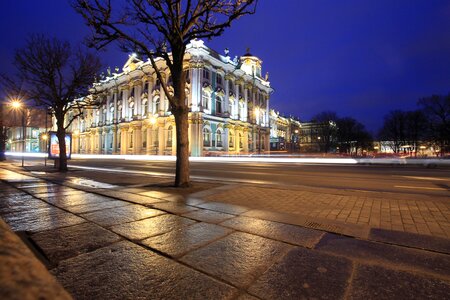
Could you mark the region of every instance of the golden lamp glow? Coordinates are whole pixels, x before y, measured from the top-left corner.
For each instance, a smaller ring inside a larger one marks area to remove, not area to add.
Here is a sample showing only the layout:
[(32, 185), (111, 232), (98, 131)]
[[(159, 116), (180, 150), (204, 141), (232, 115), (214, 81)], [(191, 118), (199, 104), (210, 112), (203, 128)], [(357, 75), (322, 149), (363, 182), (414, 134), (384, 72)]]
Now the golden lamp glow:
[(76, 130), (72, 133), (76, 136), (80, 134), (80, 131), (78, 130)]
[(22, 102), (21, 102), (18, 100), (14, 100), (10, 102), (11, 107), (15, 109), (20, 109), (22, 106)]
[(155, 124), (157, 120), (156, 119), (153, 115), (150, 119), (150, 123), (153, 124)]
[(49, 139), (48, 138), (48, 136), (49, 135), (46, 134), (42, 135), (42, 139), (45, 140)]

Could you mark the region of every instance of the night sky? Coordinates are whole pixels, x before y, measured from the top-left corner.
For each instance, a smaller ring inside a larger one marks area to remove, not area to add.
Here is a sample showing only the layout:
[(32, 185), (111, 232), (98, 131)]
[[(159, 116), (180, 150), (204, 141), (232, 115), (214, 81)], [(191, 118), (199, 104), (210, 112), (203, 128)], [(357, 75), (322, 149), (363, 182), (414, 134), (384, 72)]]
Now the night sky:
[[(225, 47), (230, 48), (230, 56), (242, 55), (249, 46), (251, 53), (263, 59), (263, 74), (269, 71), (271, 84), (275, 90), (270, 105), (282, 114), (298, 116), (303, 121), (309, 120), (316, 114), (325, 110), (336, 111), (340, 117), (351, 116), (363, 123), (374, 133), (378, 130), (386, 113), (394, 109), (408, 110), (416, 108), (416, 102), (419, 98), (434, 94), (447, 94), (450, 90), (450, 1), (378, 0), (369, 1), (357, 0), (346, 1), (324, 0), (261, 0), (256, 14), (237, 21), (224, 35), (205, 43), (222, 54)], [(1, 73), (13, 73), (12, 62), (14, 50), (24, 45), (26, 36), (31, 33), (42, 33), (80, 43), (89, 32), (83, 21), (64, 0), (18, 0), (12, 1), (3, 0), (0, 5), (2, 16), (0, 20), (1, 41), (0, 46)], [(128, 56), (112, 47), (101, 53), (105, 66), (123, 66)]]

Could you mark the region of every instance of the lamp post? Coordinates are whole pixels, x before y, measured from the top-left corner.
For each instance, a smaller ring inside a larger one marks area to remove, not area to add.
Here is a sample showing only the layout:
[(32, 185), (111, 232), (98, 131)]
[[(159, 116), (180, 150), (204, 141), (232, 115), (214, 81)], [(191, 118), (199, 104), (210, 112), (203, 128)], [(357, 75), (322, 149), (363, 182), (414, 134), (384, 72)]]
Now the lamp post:
[(25, 114), (26, 113), (25, 108), (23, 104), (20, 100), (13, 100), (10, 104), (13, 109), (22, 111), (22, 153), (21, 166), (24, 167), (24, 157), (25, 145), (26, 133)]

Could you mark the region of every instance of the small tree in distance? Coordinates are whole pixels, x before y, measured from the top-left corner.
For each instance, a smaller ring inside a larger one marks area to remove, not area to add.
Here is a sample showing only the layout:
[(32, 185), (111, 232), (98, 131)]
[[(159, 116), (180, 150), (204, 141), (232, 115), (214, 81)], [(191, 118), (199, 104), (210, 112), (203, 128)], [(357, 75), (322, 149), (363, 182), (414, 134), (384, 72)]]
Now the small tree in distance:
[[(82, 114), (82, 110), (86, 103), (82, 101), (74, 101), (78, 96), (86, 94), (101, 66), (100, 60), (94, 55), (79, 48), (74, 48), (67, 42), (53, 38), (48, 38), (43, 35), (31, 35), (24, 47), (16, 51), (14, 63), (18, 73), (15, 79), (4, 75), (3, 80), (6, 87), (8, 94), (20, 96), (23, 100), (33, 100), (37, 106), (51, 111), (56, 120), (59, 149), (59, 171), (67, 171), (66, 145), (65, 140), (66, 130), (75, 119)], [(69, 111), (73, 112), (70, 116)]]
[[(193, 38), (211, 38), (220, 36), (231, 23), (242, 16), (255, 13), (257, 0), (127, 0), (122, 6), (117, 3), (111, 4), (111, 0), (74, 0), (73, 6), (85, 19), (94, 32), (90, 42), (98, 49), (102, 48), (112, 42), (118, 42), (122, 49), (129, 52), (133, 51), (149, 59), (171, 106), (171, 111), (175, 119), (177, 152), (175, 186), (180, 187), (189, 187), (189, 163), (188, 118), (189, 108), (185, 94), (186, 76), (183, 70), (183, 65), (186, 46)], [(172, 79), (173, 95), (168, 92), (168, 87), (161, 74), (155, 62), (156, 57), (162, 58), (170, 71)]]

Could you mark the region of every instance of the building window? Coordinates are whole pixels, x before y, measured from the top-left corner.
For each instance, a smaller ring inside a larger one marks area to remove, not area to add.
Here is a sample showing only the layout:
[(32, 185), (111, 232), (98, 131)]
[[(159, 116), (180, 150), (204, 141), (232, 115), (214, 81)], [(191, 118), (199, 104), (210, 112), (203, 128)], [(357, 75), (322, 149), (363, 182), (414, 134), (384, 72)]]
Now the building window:
[(221, 114), (222, 112), (222, 98), (218, 96), (216, 98), (216, 114)]
[(239, 102), (239, 119), (241, 120), (245, 119), (244, 118), (245, 113), (244, 106), (243, 102)]
[(203, 131), (203, 146), (206, 147), (211, 147), (211, 133), (209, 129), (208, 128), (204, 128)]
[(218, 86), (222, 86), (223, 82), (222, 77), (219, 73), (217, 73), (216, 82)]
[(167, 130), (167, 142), (166, 147), (172, 147), (172, 141), (173, 127), (171, 126), (169, 126)]
[(149, 89), (148, 90), (149, 84), (149, 82), (144, 82), (143, 89), (143, 93), (147, 93), (148, 95), (148, 91)]
[(219, 128), (216, 132), (216, 147), (222, 147), (222, 133)]
[(234, 135), (232, 131), (229, 131), (229, 148), (233, 148), (234, 146)]
[(239, 142), (239, 148), (242, 149), (243, 147), (243, 137), (241, 133), (238, 134)]
[(142, 147), (145, 149), (147, 146), (147, 130), (148, 130), (150, 129), (146, 129), (142, 131)]
[(203, 69), (203, 79), (205, 79), (209, 81), (210, 79), (210, 73), (208, 69)]
[(231, 99), (229, 99), (229, 106), (228, 110), (229, 112), (231, 117), (235, 116), (234, 115), (233, 110), (234, 105), (234, 101)]
[(142, 101), (142, 106), (143, 116), (146, 116), (148, 112), (148, 102), (147, 98), (144, 98)]
[(155, 109), (153, 113), (155, 114), (159, 113), (160, 109), (160, 97), (158, 96), (157, 95), (154, 99)]
[(209, 93), (203, 90), (202, 91), (202, 104), (204, 109), (206, 110), (210, 110), (210, 98), (211, 98)]

